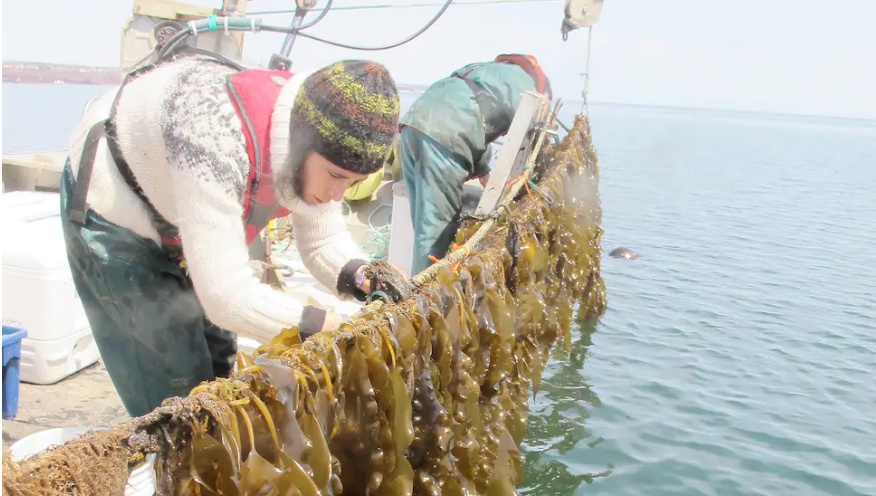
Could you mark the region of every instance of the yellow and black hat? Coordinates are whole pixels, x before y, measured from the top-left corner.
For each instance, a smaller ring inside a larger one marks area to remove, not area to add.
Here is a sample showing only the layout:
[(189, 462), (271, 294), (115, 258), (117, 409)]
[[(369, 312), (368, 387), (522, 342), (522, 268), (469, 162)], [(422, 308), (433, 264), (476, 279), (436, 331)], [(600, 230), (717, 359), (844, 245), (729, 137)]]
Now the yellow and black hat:
[(314, 141), (311, 145), (312, 149), (339, 167), (360, 174), (371, 174), (381, 167), (398, 124), (399, 114), (399, 98), (394, 80), (384, 66), (376, 62), (360, 60), (344, 60), (321, 69), (308, 77), (297, 94), (292, 114), (294, 120), (313, 129)]

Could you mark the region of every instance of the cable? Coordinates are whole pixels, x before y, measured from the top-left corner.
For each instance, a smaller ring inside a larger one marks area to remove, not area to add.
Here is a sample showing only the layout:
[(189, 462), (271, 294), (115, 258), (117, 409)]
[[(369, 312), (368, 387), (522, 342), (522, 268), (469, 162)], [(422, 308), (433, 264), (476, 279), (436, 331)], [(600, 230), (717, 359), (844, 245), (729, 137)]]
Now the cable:
[[(442, 3), (418, 3), (416, 4), (383, 4), (373, 5), (333, 7), (334, 12), (335, 11), (373, 10), (401, 8), (412, 8), (435, 7), (443, 5)], [(455, 2), (454, 6), (512, 3), (534, 3), (557, 2), (560, 0), (485, 0), (481, 1)], [(270, 10), (249, 12), (248, 15), (265, 15), (294, 14), (297, 10), (283, 9), (278, 10)], [(325, 8), (310, 9), (313, 11), (328, 10), (328, 4)]]
[[(388, 45), (373, 47), (356, 46), (329, 40), (300, 32), (315, 25), (323, 19), (332, 6), (334, 0), (330, 0), (324, 9), (314, 9), (323, 11), (316, 19), (302, 26), (286, 28), (269, 26), (261, 26), (261, 19), (248, 18), (252, 22), (251, 29), (243, 29), (239, 26), (231, 26), (234, 31), (247, 30), (255, 32), (261, 29), (266, 31), (300, 35), (311, 40), (342, 48), (364, 51), (377, 51), (391, 49), (407, 43), (418, 37), (432, 26), (440, 18), (453, 2), (455, 0), (448, 0), (443, 4), (432, 3), (400, 5), (385, 4), (381, 5), (337, 7), (333, 10), (354, 10), (400, 8), (417, 8), (421, 7), (443, 5), (440, 11), (422, 28), (404, 40)], [(150, 54), (158, 52), (158, 59), (165, 57), (168, 53), (172, 52), (182, 39), (192, 35), (197, 35), (191, 22), (187, 28), (175, 34), (161, 49), (153, 50)], [(554, 2), (558, 0), (487, 0), (483, 1), (457, 3), (457, 5), (471, 5), (509, 3), (535, 3)], [(297, 11), (283, 10), (252, 12), (249, 15), (292, 13)], [(224, 18), (226, 33), (229, 28), (228, 17)], [(246, 20), (247, 18), (234, 18), (235, 21)]]
[(292, 26), (293, 31), (287, 34), (280, 52), (283, 57), (288, 57), (299, 32), (309, 28), (317, 24), (324, 18), (331, 8), (334, 0), (329, 0), (327, 5), (317, 17), (312, 21), (308, 23), (303, 23), (304, 19), (308, 12), (307, 10), (301, 9), (296, 10), (295, 16), (291, 28)]
[[(360, 248), (368, 254), (371, 259), (386, 259), (389, 247), (391, 235), (392, 212), (390, 212), (385, 225), (379, 227), (375, 227), (373, 217), (377, 211), (385, 207), (392, 208), (392, 203), (381, 203), (368, 215), (368, 232), (372, 235)], [(370, 248), (375, 245), (377, 248)]]
[(558, 117), (557, 119), (557, 123), (568, 133), (571, 131), (569, 127), (562, 122)]
[(155, 49), (153, 49), (145, 56), (139, 60), (128, 66), (129, 67), (133, 70), (137, 68), (140, 64), (146, 61), (155, 53)]
[(172, 51), (173, 51), (177, 44), (179, 44), (183, 39), (187, 37), (191, 34), (189, 30), (191, 28), (187, 28), (177, 33), (172, 37), (168, 40), (158, 53), (158, 59), (162, 58)]
[[(291, 27), (267, 26), (262, 25), (260, 19), (250, 18), (237, 19), (230, 29), (239, 30), (264, 31), (291, 34), (295, 34), (318, 42), (342, 48), (364, 51), (377, 51), (391, 49), (407, 43), (418, 37), (431, 27), (447, 10), (454, 0), (447, 0), (437, 14), (424, 26), (419, 30), (401, 41), (389, 45), (370, 47), (351, 45), (324, 39), (302, 32), (300, 27)], [(162, 58), (172, 51), (183, 39), (191, 35), (196, 35), (199, 27), (193, 20), (187, 28), (174, 35), (159, 52), (158, 59)], [(240, 25), (240, 21), (244, 21), (251, 20), (251, 29)], [(309, 24), (309, 28), (323, 16)]]
[(333, 1), (335, 0), (329, 0), (325, 8), (321, 9), (322, 11), (317, 18), (310, 22), (301, 26), (299, 26), (298, 31), (302, 30), (307, 29), (313, 26), (322, 20), (332, 7)]
[(373, 47), (368, 47), (345, 44), (328, 40), (304, 33), (298, 29), (270, 26), (262, 26), (261, 31), (288, 33), (297, 32), (298, 35), (315, 41), (342, 48), (364, 51), (376, 51), (385, 50), (397, 47), (407, 43), (418, 37), (432, 26), (444, 13), (449, 7), (454, 0), (447, 0), (439, 12), (424, 26), (419, 30), (405, 39), (389, 45)]
[(226, 34), (230, 31), (250, 31), (254, 33), (258, 32), (261, 28), (262, 24), (262, 20), (254, 17), (218, 17), (212, 15), (204, 19), (188, 22), (185, 28), (180, 31), (168, 40), (164, 46), (158, 53), (158, 59), (161, 59), (174, 50), (181, 41), (189, 36), (195, 37), (200, 32), (208, 31), (213, 32), (219, 31), (219, 21), (221, 21)]
[(295, 14), (291, 27), (292, 31), (285, 36), (284, 41), (279, 53), (281, 56), (286, 57), (290, 54), (292, 47), (297, 38), (299, 28), (307, 12), (305, 11), (300, 11)]
[(588, 100), (590, 71), (589, 73), (592, 36), (592, 32), (593, 26), (588, 27), (587, 51), (585, 71), (584, 75), (585, 79), (584, 83), (584, 88), (582, 92), (583, 101), (582, 102), (581, 113), (589, 117), (589, 107)]

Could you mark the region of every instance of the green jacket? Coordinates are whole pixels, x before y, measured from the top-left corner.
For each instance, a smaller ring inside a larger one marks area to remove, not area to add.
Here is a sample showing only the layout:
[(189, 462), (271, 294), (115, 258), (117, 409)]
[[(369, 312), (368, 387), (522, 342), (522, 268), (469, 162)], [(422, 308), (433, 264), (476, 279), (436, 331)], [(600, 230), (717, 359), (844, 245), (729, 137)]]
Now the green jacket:
[(470, 87), (461, 79), (453, 76), (441, 79), (430, 86), (413, 104), (399, 123), (410, 126), (426, 134), (453, 152), (460, 155), (471, 167), (471, 176), (480, 176), (489, 171), (490, 153), (485, 153), (488, 149), (488, 137), (494, 139), (506, 133), (521, 101), (521, 94), (526, 91), (535, 91), (535, 85), (531, 77), (521, 68), (512, 64), (491, 62), (484, 64), (469, 64), (453, 74), (475, 67), (466, 77), (477, 84), (483, 91), (480, 99), (485, 108), (480, 108)]

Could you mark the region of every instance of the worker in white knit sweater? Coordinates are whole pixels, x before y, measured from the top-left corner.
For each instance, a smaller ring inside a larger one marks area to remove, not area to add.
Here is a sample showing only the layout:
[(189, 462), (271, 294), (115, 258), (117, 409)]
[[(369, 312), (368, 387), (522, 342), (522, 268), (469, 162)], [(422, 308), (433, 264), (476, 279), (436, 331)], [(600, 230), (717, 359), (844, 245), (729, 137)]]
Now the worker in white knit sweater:
[(340, 323), (340, 317), (302, 303), (289, 295), (260, 283), (250, 268), (247, 246), (272, 218), (289, 214), (302, 260), (318, 281), (341, 297), (364, 300), (370, 289), (363, 270), (367, 260), (347, 230), (340, 202), (346, 189), (379, 169), (398, 122), (399, 100), (394, 81), (384, 67), (374, 62), (348, 60), (306, 73), (243, 69), (231, 62), (192, 53), (151, 66), (129, 76), (121, 87), (90, 103), (73, 135), (68, 164), (62, 177), (61, 206), (67, 250), (74, 281), (110, 377), (131, 416), (146, 414), (168, 397), (187, 395), (199, 382), (229, 375), (237, 350), (235, 332), (266, 344), (283, 329), (298, 326), (303, 337)]

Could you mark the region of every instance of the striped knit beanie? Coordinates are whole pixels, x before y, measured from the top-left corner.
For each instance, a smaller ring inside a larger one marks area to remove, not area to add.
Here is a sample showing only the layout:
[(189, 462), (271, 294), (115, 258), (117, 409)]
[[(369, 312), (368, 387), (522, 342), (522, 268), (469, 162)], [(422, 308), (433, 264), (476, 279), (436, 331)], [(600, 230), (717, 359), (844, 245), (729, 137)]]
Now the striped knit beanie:
[(315, 138), (310, 148), (339, 167), (358, 174), (372, 174), (381, 167), (398, 124), (399, 114), (399, 99), (395, 83), (385, 67), (375, 62), (359, 60), (344, 60), (321, 69), (308, 77), (297, 94), (291, 117), (299, 123), (308, 125), (314, 132)]

